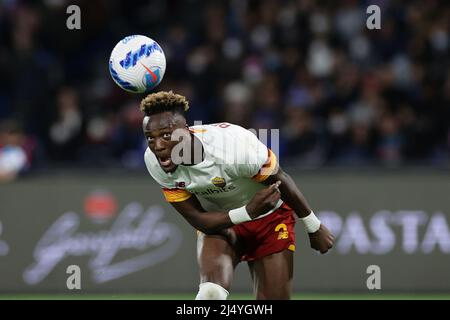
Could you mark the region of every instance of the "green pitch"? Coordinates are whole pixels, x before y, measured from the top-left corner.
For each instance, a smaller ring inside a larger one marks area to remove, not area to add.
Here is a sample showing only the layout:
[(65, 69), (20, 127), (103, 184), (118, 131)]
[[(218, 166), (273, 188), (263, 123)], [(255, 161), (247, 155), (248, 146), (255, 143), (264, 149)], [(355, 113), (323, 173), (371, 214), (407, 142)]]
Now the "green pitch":
[[(119, 294), (115, 295), (103, 294), (10, 294), (0, 294), (0, 300), (193, 300), (196, 294)], [(450, 300), (450, 293), (446, 294), (438, 294), (434, 293), (426, 294), (405, 294), (383, 293), (373, 292), (375, 293), (339, 294), (332, 294), (328, 293), (322, 294), (297, 294), (293, 295), (293, 300)], [(229, 295), (229, 300), (254, 300), (253, 294), (242, 294), (236, 293)]]

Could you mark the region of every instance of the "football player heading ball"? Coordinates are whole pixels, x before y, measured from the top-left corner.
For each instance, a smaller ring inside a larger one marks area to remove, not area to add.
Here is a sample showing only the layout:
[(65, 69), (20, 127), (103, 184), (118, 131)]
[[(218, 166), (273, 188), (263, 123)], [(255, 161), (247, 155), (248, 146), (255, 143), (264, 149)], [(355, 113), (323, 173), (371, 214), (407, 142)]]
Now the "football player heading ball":
[(144, 113), (143, 128), (148, 145), (145, 155), (145, 163), (150, 174), (161, 186), (166, 200), (198, 231), (197, 254), (200, 271), (200, 284), (196, 300), (226, 299), (236, 265), (243, 260), (248, 262), (253, 280), (257, 299), (290, 299), (293, 270), (293, 253), (295, 249), (294, 212), (304, 223), (313, 249), (325, 253), (333, 246), (334, 238), (330, 232), (318, 219), (290, 176), (281, 169), (274, 153), (269, 149), (251, 132), (239, 126), (227, 123), (188, 127), (184, 113), (189, 109), (187, 98), (174, 93), (161, 91), (149, 95), (141, 101), (141, 109)]

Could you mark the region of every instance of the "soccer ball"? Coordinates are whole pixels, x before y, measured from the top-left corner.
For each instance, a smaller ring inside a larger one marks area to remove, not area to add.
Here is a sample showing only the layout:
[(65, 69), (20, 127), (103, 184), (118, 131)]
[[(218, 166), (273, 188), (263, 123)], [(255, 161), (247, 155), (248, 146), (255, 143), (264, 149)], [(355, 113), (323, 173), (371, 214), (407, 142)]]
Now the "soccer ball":
[(165, 54), (157, 42), (148, 37), (141, 35), (132, 35), (126, 37), (117, 43), (111, 53), (109, 63), (109, 70), (114, 82), (124, 90), (135, 93), (141, 93), (149, 91), (156, 87), (161, 81), (164, 75), (166, 67), (166, 63)]

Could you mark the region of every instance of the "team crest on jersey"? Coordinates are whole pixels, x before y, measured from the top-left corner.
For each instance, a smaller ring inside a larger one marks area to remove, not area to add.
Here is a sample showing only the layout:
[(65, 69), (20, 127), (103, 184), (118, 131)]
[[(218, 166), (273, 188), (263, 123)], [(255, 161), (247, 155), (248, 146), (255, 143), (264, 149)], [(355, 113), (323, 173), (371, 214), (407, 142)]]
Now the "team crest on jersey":
[(215, 177), (211, 180), (212, 182), (215, 186), (220, 188), (224, 188), (226, 184), (225, 179), (221, 177)]

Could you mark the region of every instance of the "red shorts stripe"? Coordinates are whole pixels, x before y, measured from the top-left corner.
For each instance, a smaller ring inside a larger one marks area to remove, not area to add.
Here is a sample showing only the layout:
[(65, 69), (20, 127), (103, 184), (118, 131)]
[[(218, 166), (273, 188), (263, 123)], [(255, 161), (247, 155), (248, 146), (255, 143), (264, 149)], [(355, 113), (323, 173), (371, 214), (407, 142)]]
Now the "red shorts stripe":
[(236, 233), (244, 247), (241, 256), (241, 261), (249, 261), (256, 260), (274, 253), (280, 252), (287, 249), (293, 251), (295, 250), (295, 222), (294, 212), (287, 204), (283, 203), (281, 207), (268, 216), (255, 220), (239, 224), (232, 227)]

